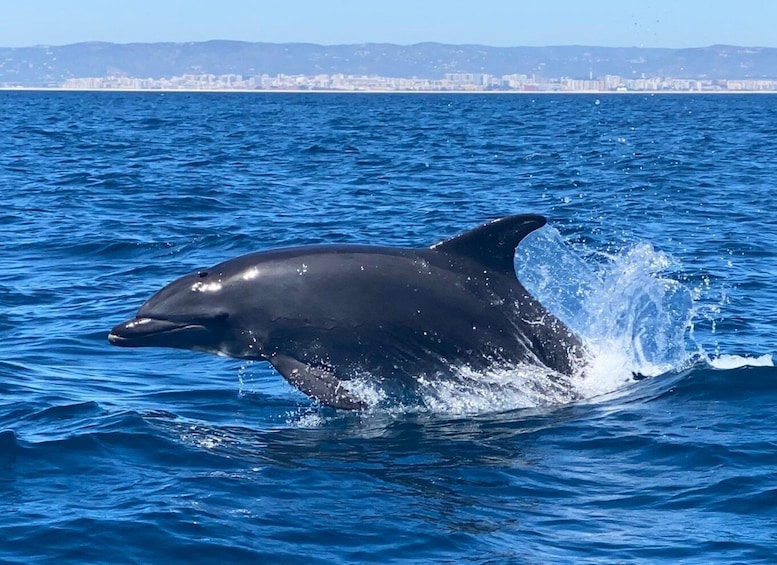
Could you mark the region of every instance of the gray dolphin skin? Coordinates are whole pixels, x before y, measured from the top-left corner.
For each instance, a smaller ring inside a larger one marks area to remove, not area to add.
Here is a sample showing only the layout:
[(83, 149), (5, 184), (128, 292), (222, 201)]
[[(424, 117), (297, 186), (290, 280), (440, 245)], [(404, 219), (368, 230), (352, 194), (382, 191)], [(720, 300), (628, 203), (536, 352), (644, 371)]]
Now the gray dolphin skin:
[(525, 363), (546, 367), (572, 377), (584, 353), (580, 339), (526, 291), (514, 273), (514, 250), (526, 235), (546, 224), (544, 216), (526, 214), (504, 217), (427, 248), (418, 249), (355, 245), (328, 245), (295, 247), (248, 254), (179, 278), (153, 295), (130, 320), (112, 328), (108, 342), (121, 347), (167, 347), (197, 350), (241, 359), (266, 360), (291, 384), (321, 403), (342, 409), (362, 409), (367, 404), (348, 389), (347, 380), (367, 376), (401, 391), (412, 391), (420, 378), (454, 378), (463, 366), (476, 371)]

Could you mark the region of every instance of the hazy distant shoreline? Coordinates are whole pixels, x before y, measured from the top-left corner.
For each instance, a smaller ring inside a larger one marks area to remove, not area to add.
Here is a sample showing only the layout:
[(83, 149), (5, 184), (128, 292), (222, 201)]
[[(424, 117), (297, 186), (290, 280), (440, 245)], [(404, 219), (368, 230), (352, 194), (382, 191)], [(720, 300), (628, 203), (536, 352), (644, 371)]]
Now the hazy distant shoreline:
[(118, 44), (95, 42), (56, 46), (39, 46), (23, 48), (0, 48), (0, 85), (8, 87), (143, 90), (192, 89), (283, 91), (300, 89), (373, 91), (430, 91), (482, 90), (491, 92), (520, 91), (610, 92), (616, 89), (641, 92), (733, 90), (737, 92), (777, 90), (777, 49), (726, 45), (682, 49), (630, 47), (622, 48), (587, 46), (503, 47), (430, 43), (406, 45), (368, 43), (348, 45), (322, 45), (298, 43), (265, 43), (230, 41), (209, 41), (186, 43), (152, 43)]
[(673, 91), (665, 90), (616, 91), (568, 90), (559, 91), (545, 90), (530, 91), (512, 90), (405, 90), (356, 90), (320, 89), (312, 90), (290, 89), (174, 89), (156, 88), (152, 89), (130, 88), (88, 88), (0, 86), (0, 92), (22, 91), (27, 92), (62, 92), (149, 93), (193, 93), (266, 94), (341, 94), (356, 95), (360, 94), (371, 95), (381, 94), (400, 95), (406, 94), (413, 95), (431, 94), (436, 95), (544, 95), (690, 95), (737, 95), (744, 94), (775, 95), (777, 91), (753, 90), (677, 90)]

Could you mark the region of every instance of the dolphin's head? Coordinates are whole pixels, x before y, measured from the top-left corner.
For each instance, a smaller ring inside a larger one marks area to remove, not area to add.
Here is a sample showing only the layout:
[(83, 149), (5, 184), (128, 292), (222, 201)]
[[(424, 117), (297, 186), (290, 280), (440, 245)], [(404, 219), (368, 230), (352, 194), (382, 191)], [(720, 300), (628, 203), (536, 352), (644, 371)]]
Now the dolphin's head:
[(138, 311), (134, 318), (114, 327), (107, 338), (111, 344), (124, 347), (166, 347), (195, 350), (223, 355), (249, 358), (261, 358), (259, 336), (241, 329), (241, 321), (247, 313), (238, 306), (245, 300), (246, 289), (241, 284), (242, 278), (219, 271), (202, 270), (182, 277), (163, 288), (150, 298)]

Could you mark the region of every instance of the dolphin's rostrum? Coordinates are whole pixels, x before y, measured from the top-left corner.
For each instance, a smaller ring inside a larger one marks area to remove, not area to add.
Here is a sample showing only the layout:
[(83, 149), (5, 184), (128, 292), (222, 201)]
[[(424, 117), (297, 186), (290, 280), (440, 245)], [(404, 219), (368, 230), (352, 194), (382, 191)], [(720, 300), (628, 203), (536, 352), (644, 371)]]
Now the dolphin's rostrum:
[(197, 350), (244, 359), (268, 360), (295, 387), (324, 404), (347, 409), (364, 408), (364, 401), (348, 390), (347, 381), (366, 374), (404, 389), (412, 389), (418, 378), (452, 378), (461, 367), (481, 370), (521, 363), (540, 365), (572, 377), (584, 351), (578, 338), (524, 289), (514, 274), (514, 250), (526, 235), (547, 223), (540, 215), (515, 215), (499, 219), (427, 248), (417, 249), (354, 245), (305, 246), (248, 254), (180, 278), (157, 292), (139, 310), (135, 318), (113, 328), (108, 338), (112, 344), (127, 347), (159, 346)]

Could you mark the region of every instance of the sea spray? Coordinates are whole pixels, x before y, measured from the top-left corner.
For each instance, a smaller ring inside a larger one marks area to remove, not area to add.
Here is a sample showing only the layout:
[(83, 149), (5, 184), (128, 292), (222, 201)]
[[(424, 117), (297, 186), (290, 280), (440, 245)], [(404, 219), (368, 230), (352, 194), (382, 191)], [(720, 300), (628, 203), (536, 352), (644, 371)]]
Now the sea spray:
[(546, 227), (532, 234), (521, 243), (516, 254), (516, 271), (519, 279), (530, 292), (583, 339), (590, 358), (577, 384), (581, 396), (588, 397), (610, 392), (630, 382), (637, 376), (653, 376), (682, 368), (689, 363), (694, 348), (689, 342), (689, 330), (694, 310), (694, 302), (690, 291), (677, 281), (665, 274), (673, 265), (672, 258), (647, 243), (634, 244), (614, 253), (593, 252), (575, 249), (564, 241), (560, 233), (552, 227)]

